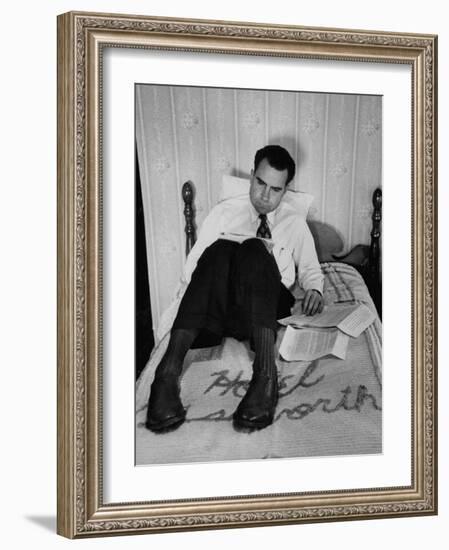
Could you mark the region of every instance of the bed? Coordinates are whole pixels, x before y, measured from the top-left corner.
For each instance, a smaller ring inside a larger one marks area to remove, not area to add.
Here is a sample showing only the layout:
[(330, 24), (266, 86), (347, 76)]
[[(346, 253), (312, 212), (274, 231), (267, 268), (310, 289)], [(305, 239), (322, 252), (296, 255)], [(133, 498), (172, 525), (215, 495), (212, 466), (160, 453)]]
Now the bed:
[[(372, 198), (371, 245), (357, 245), (348, 254), (338, 254), (342, 247), (341, 239), (331, 226), (315, 221), (308, 222), (313, 236), (324, 277), (324, 305), (347, 301), (364, 304), (375, 313), (375, 320), (359, 337), (350, 339), (345, 360), (327, 357), (312, 361), (286, 362), (276, 353), (279, 378), (279, 399), (273, 424), (263, 430), (247, 433), (235, 431), (232, 425), (232, 415), (245, 392), (251, 377), (253, 354), (247, 343), (226, 337), (219, 346), (188, 351), (181, 379), (181, 398), (187, 410), (186, 422), (175, 431), (157, 435), (145, 428), (147, 402), (155, 369), (167, 348), (169, 333), (183, 290), (179, 288), (171, 306), (165, 313), (157, 343), (146, 366), (138, 378), (136, 386), (136, 465), (252, 459), (264, 459), (382, 453), (382, 369), (381, 278), (380, 262), (381, 190), (376, 188)], [(187, 255), (195, 242), (194, 197), (192, 182), (186, 182), (182, 189), (184, 208)], [(284, 327), (279, 328), (276, 345), (278, 350), (285, 331)], [(293, 287), (293, 294), (298, 301), (302, 295), (301, 288)]]

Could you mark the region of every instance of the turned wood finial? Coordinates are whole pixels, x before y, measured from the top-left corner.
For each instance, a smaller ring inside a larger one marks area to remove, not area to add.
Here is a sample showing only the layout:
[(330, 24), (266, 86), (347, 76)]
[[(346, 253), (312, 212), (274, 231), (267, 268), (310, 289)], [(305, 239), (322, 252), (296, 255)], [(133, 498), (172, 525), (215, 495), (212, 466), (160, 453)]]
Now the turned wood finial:
[(193, 186), (190, 180), (184, 183), (182, 190), (182, 196), (184, 203), (185, 228), (186, 238), (186, 255), (188, 255), (195, 242), (195, 230), (193, 220), (194, 215), (192, 203), (194, 195)]
[(380, 188), (377, 188), (373, 194), (372, 201), (374, 209), (372, 216), (372, 222), (371, 239), (369, 263), (371, 275), (375, 277), (379, 277), (380, 259), (380, 244), (379, 242), (381, 234), (381, 221), (382, 215), (381, 211), (382, 205), (382, 192)]

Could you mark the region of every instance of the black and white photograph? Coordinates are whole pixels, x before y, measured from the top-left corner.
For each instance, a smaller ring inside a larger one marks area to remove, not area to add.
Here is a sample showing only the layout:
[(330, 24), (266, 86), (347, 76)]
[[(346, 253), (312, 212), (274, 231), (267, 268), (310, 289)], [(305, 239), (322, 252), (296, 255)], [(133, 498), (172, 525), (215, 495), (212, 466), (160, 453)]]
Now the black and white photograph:
[(445, 252), (449, 197), (449, 128), (449, 33), (444, 2), (305, 2), (180, 1), (67, 0), (35, 2), (17, 1), (3, 5), (2, 54), (2, 248), (2, 412), (2, 548), (48, 550), (107, 548), (174, 550), (291, 550), (387, 550), (396, 541), (407, 550), (441, 550), (449, 536), (449, 401), (438, 394), (449, 386), (447, 322), (449, 255)]
[(382, 454), (382, 273), (381, 265), (382, 219), (382, 95), (373, 95), (187, 86), (140, 83), (135, 85), (135, 286), (136, 465)]
[(67, 537), (393, 517), (436, 514), (435, 241), (434, 220), (436, 157), (435, 36), (225, 22), (69, 12), (58, 19), (60, 35), (58, 92), (60, 145), (58, 323), (60, 334), (58, 396), (58, 530)]

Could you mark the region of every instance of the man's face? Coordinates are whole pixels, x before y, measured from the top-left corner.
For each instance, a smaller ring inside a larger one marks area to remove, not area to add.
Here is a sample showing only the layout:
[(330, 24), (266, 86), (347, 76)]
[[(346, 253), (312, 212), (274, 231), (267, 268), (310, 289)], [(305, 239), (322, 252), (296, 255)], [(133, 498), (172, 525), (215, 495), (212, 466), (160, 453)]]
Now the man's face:
[(288, 177), (288, 169), (280, 171), (270, 166), (265, 157), (259, 164), (255, 172), (251, 170), (250, 190), (249, 194), (251, 202), (254, 207), (259, 214), (267, 214), (277, 208), (286, 190), (286, 181)]

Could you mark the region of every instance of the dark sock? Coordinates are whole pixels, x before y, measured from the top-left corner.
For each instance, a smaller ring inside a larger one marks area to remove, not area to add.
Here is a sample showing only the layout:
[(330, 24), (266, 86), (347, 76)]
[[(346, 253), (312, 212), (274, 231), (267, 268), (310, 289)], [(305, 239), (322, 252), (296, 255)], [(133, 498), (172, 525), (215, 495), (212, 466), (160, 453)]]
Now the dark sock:
[(274, 331), (270, 328), (262, 327), (254, 327), (253, 329), (252, 336), (254, 345), (255, 357), (253, 368), (254, 374), (262, 374), (268, 377), (273, 377), (276, 373), (276, 366), (274, 353), (275, 335)]
[(166, 352), (156, 370), (155, 377), (166, 376), (180, 376), (182, 369), (184, 359), (187, 352), (198, 334), (199, 329), (194, 328), (192, 329), (176, 329), (172, 331)]

